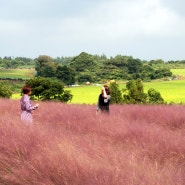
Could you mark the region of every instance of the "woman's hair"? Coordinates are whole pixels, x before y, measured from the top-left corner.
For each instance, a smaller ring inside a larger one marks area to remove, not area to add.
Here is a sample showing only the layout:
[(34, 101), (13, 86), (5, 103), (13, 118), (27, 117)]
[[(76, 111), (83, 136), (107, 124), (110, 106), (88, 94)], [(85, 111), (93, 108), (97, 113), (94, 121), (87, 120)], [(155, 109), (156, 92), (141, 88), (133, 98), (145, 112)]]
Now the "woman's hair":
[(105, 90), (108, 96), (109, 94), (110, 96), (110, 90), (108, 86), (106, 85), (104, 85)]
[(23, 94), (27, 94), (31, 91), (31, 87), (29, 85), (25, 85), (24, 87), (23, 85), (22, 92)]

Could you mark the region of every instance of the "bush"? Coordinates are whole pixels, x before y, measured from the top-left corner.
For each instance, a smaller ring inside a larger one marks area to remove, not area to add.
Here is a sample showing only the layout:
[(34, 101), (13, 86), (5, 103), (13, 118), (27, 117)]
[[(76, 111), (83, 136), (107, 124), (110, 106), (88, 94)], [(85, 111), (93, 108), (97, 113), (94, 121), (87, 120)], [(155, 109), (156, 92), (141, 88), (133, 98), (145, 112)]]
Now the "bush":
[(32, 91), (31, 98), (37, 97), (38, 100), (57, 100), (62, 102), (66, 102), (71, 100), (72, 98), (72, 94), (70, 94), (70, 91), (66, 91), (64, 90), (64, 86), (59, 81), (46, 78), (39, 77), (35, 77), (35, 78), (28, 80), (26, 83), (32, 87)]
[(11, 98), (13, 92), (12, 91), (10, 87), (11, 86), (9, 86), (4, 82), (0, 82), (0, 97), (5, 98)]
[(151, 87), (148, 91), (148, 103), (153, 104), (164, 104), (165, 103), (163, 98), (161, 96), (160, 92), (159, 92), (152, 88)]
[(122, 96), (121, 92), (119, 88), (119, 86), (116, 82), (112, 82), (111, 81), (110, 85), (109, 89), (110, 87), (111, 99), (111, 104), (117, 104), (122, 103)]

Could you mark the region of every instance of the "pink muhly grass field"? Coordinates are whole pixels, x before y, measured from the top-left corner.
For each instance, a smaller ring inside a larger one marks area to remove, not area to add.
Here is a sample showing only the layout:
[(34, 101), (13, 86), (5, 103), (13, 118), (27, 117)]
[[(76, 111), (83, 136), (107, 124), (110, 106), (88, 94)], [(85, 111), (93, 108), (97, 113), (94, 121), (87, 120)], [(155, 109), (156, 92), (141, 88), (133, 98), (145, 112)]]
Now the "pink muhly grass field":
[(39, 102), (40, 106), (39, 109), (34, 111), (34, 122), (31, 126), (27, 126), (20, 122), (20, 106), (19, 101), (14, 100), (0, 99), (0, 184), (3, 185), (185, 185), (185, 106), (179, 105), (110, 105), (110, 115), (97, 114), (95, 110), (95, 105), (75, 105), (52, 102)]

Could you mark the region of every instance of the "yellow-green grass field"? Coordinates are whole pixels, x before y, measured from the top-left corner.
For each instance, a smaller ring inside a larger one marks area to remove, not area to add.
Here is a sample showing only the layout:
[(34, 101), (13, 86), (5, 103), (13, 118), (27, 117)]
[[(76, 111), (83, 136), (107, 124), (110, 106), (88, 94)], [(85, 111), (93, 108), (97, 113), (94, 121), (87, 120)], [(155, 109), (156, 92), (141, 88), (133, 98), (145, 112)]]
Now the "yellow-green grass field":
[[(172, 81), (164, 81), (158, 82), (160, 81), (151, 82), (147, 82), (143, 83), (145, 93), (147, 93), (147, 92), (149, 88), (153, 88), (159, 92), (161, 93), (161, 95), (167, 103), (175, 103), (179, 104), (180, 103), (185, 104), (185, 80), (174, 80)], [(69, 103), (76, 104), (96, 104), (98, 99), (98, 97), (101, 92), (101, 86), (81, 86), (77, 87), (69, 87), (64, 89), (67, 90), (71, 90), (71, 94), (73, 95), (73, 98), (71, 102)], [(13, 94), (12, 99), (19, 99), (20, 97), (20, 93), (16, 93), (18, 94)], [(120, 90), (124, 88), (126, 84), (119, 84)]]
[(101, 90), (101, 86), (82, 86), (78, 87), (74, 87), (66, 88), (66, 90), (71, 90), (71, 94), (73, 95), (73, 98), (71, 102), (69, 103), (78, 104), (94, 104), (96, 103), (98, 99), (98, 95), (100, 94)]
[(167, 103), (174, 102), (172, 103), (177, 103), (177, 104), (181, 103), (185, 104), (185, 80), (174, 80), (170, 81), (156, 82), (144, 83), (144, 89), (146, 93), (149, 88), (153, 88), (155, 89), (161, 93), (161, 95)]
[[(101, 91), (101, 86), (80, 86), (78, 87), (69, 87), (71, 88), (66, 87), (65, 90), (70, 90), (72, 95), (73, 95), (73, 98), (71, 102), (69, 103), (76, 104), (93, 104), (97, 102), (98, 95)], [(20, 93), (16, 93), (12, 95), (12, 99), (20, 99), (21, 97)]]
[[(172, 81), (154, 82), (151, 82), (143, 83), (145, 93), (146, 91), (146, 94), (149, 88), (153, 88), (159, 92), (161, 93), (161, 95), (167, 103), (171, 103), (171, 102), (179, 104), (180, 103), (181, 103), (185, 104), (185, 80), (176, 80)], [(71, 90), (72, 95), (73, 93), (73, 98), (71, 102), (71, 103), (82, 104), (95, 104), (97, 103), (98, 95), (100, 94), (101, 90), (101, 86), (83, 86), (81, 87), (74, 87), (68, 88), (66, 89)], [(119, 84), (120, 90), (124, 88), (126, 84)]]
[[(162, 96), (167, 103), (177, 103), (177, 104), (181, 103), (185, 104), (185, 80), (172, 80), (170, 81), (161, 81), (147, 82), (143, 83), (144, 87), (144, 92), (145, 90), (146, 94), (149, 88), (153, 88), (159, 92), (160, 92)], [(75, 87), (65, 88), (65, 90), (71, 90), (73, 97), (72, 101), (69, 103), (76, 104), (95, 104), (97, 103), (98, 95), (100, 94), (101, 90), (101, 86), (94, 86), (88, 85), (90, 86), (83, 86)], [(28, 70), (19, 69), (21, 70), (15, 70), (14, 73), (16, 74), (20, 74), (28, 76), (29, 73), (31, 77), (32, 76), (34, 72), (34, 70), (26, 69)], [(185, 69), (171, 69), (171, 70), (174, 75), (178, 75), (184, 77), (185, 77)], [(17, 99), (21, 98), (19, 93), (17, 94), (13, 94), (12, 99)], [(125, 87), (125, 83), (123, 84), (119, 84), (120, 89), (126, 88)], [(12, 70), (10, 70), (11, 75), (12, 74)]]
[(170, 69), (170, 71), (174, 74), (172, 75), (177, 75), (185, 77), (185, 69)]
[(33, 77), (34, 75), (35, 69), (0, 69), (0, 78), (9, 78), (16, 79), (20, 78), (23, 79), (28, 79)]

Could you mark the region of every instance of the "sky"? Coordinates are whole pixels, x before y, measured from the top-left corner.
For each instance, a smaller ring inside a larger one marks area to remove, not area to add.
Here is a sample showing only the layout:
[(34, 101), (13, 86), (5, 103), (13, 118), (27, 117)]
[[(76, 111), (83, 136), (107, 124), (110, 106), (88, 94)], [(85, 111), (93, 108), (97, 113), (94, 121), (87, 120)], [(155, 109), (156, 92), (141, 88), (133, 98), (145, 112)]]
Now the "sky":
[(185, 60), (185, 0), (93, 0), (5, 0), (0, 0), (0, 57), (10, 56), (13, 57), (24, 57), (35, 58), (41, 55), (47, 55), (54, 58), (59, 57), (70, 57), (79, 55), (82, 51), (94, 55), (105, 55), (108, 57), (114, 57), (117, 55), (131, 56), (143, 60), (154, 60), (161, 59), (165, 61), (174, 60)]

